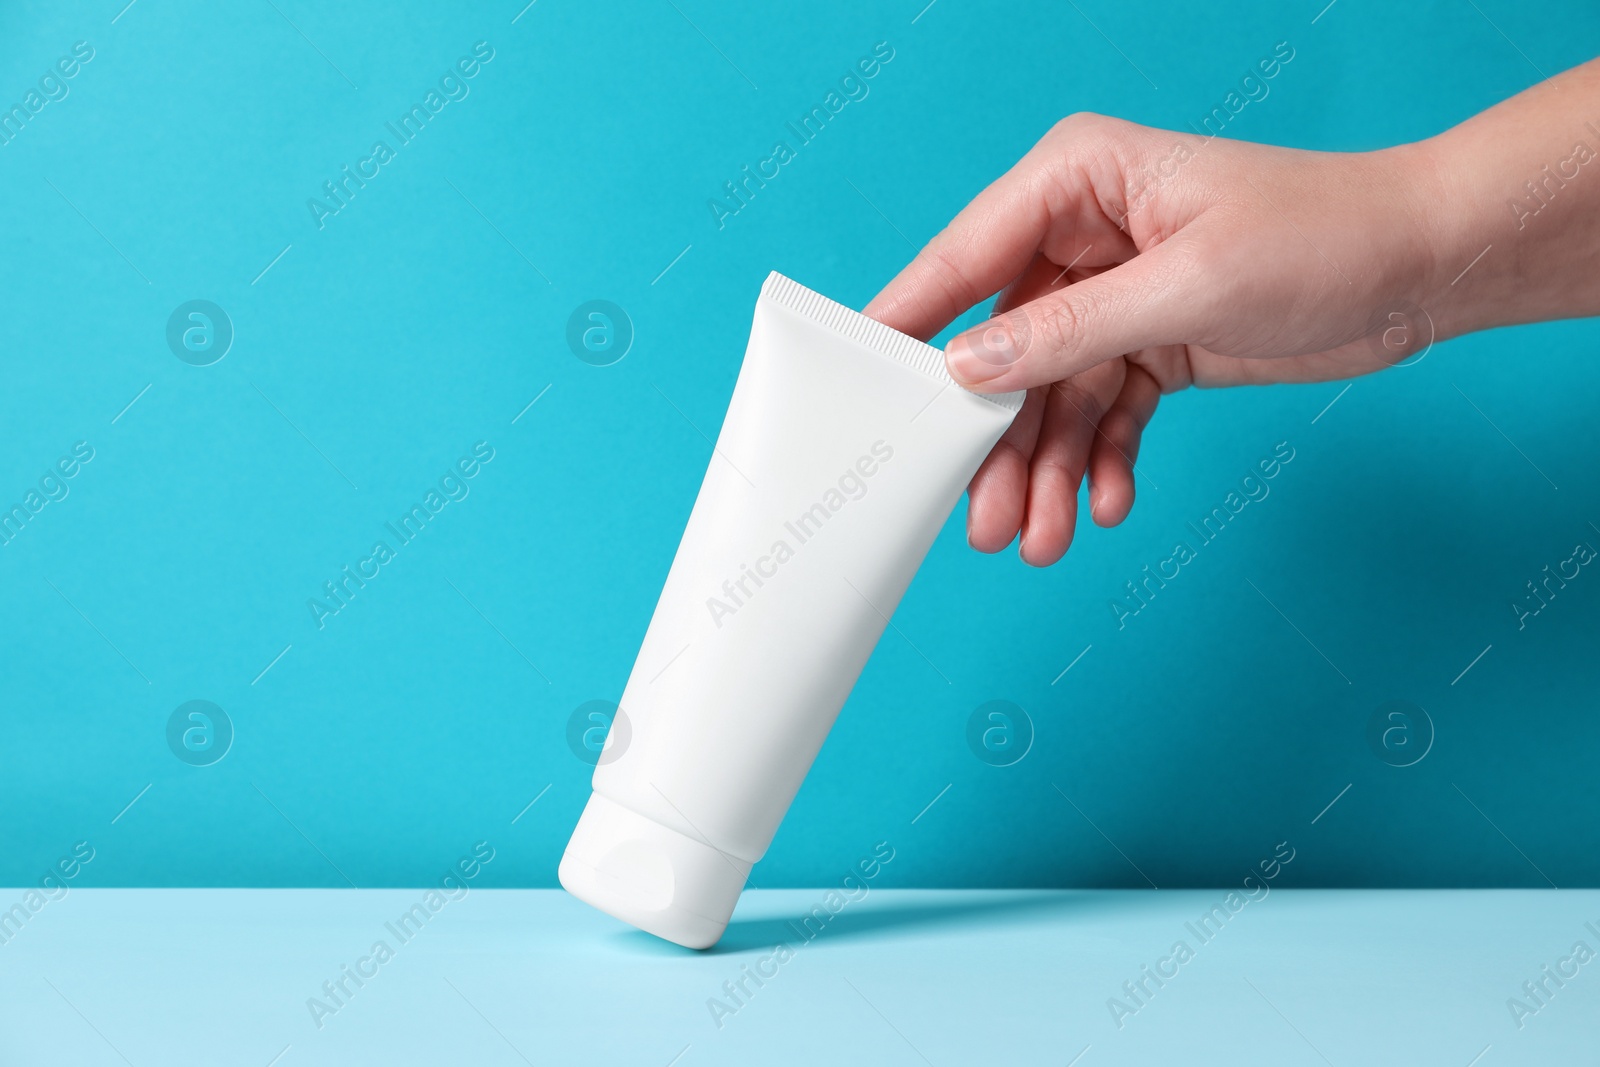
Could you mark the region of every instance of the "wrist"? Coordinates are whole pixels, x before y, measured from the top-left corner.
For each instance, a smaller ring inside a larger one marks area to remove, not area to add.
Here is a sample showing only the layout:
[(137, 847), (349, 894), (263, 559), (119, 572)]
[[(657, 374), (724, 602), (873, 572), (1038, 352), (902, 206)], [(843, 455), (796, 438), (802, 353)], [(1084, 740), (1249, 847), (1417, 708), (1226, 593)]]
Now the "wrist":
[[(1458, 198), (1453, 193), (1440, 148), (1435, 138), (1382, 150), (1374, 154), (1381, 159), (1387, 181), (1398, 191), (1400, 219), (1391, 226), (1398, 233), (1396, 255), (1400, 263), (1388, 298), (1407, 300), (1424, 309), (1433, 320), (1436, 337), (1445, 335), (1441, 317), (1446, 315), (1446, 299), (1460, 266), (1468, 261), (1461, 259), (1461, 249), (1472, 241), (1464, 232)], [(1464, 332), (1459, 327), (1451, 333)]]
[(1551, 113), (1542, 100), (1552, 89), (1543, 86), (1434, 137), (1393, 150), (1413, 199), (1432, 266), (1424, 272), (1418, 304), (1428, 311), (1438, 339), (1498, 326), (1600, 313), (1600, 286), (1596, 286), (1595, 253), (1600, 244), (1600, 184), (1583, 172), (1595, 155), (1587, 140), (1596, 134), (1581, 121), (1582, 103), (1576, 105), (1579, 114)]

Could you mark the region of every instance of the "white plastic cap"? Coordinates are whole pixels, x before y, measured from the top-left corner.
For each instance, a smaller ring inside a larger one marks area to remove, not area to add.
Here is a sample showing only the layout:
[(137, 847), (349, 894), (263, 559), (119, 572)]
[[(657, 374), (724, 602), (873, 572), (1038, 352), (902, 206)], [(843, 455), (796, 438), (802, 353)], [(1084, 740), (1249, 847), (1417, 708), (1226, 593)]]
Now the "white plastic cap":
[(557, 877), (569, 893), (598, 909), (650, 933), (691, 949), (711, 947), (721, 936), (731, 916), (752, 865), (641, 815), (597, 793), (592, 793), (560, 861)]

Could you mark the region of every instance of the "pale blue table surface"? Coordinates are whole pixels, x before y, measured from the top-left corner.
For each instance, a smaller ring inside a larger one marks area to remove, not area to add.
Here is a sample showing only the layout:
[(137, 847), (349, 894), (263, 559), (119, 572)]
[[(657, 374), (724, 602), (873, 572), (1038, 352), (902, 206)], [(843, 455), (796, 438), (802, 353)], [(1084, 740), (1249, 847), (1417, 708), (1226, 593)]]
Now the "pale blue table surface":
[[(556, 891), (476, 890), (443, 906), (403, 944), (386, 925), (423, 899), (425, 890), (80, 890), (43, 907), (0, 947), (0, 1064), (10, 1065), (216, 1065), (581, 1063), (689, 1067), (705, 1064), (1131, 1064), (1414, 1065), (1591, 1064), (1600, 1061), (1600, 960), (1580, 967), (1519, 1029), (1506, 1002), (1583, 942), (1600, 950), (1600, 891), (1277, 891), (1240, 909), (1204, 944), (1188, 929), (1225, 891), (944, 891), (879, 889), (845, 906), (808, 942), (789, 923), (823, 900), (826, 890), (748, 891), (720, 947), (695, 954), (634, 931)], [(1119, 1030), (1106, 1002), (1183, 939), (1194, 954)], [(395, 953), (333, 1013), (316, 1026), (306, 1002), (383, 939)], [(779, 940), (795, 948), (718, 1028), (706, 1003), (766, 959)]]

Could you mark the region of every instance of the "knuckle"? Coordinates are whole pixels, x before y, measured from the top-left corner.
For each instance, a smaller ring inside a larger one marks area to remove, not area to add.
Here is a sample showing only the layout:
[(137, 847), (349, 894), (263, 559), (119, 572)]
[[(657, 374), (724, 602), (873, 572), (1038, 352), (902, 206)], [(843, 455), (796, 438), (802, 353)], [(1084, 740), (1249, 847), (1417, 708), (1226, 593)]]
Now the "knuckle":
[(991, 451), (991, 455), (1004, 458), (999, 461), (1009, 460), (1019, 465), (1023, 469), (1027, 468), (1030, 458), (1030, 453), (1023, 450), (1017, 443), (1006, 436), (1002, 436)]
[(1106, 412), (1106, 407), (1092, 390), (1084, 388), (1074, 380), (1069, 380), (1058, 383), (1055, 387), (1065, 401), (1090, 425), (1099, 425)]
[(969, 307), (983, 299), (960, 266), (959, 260), (945, 248), (950, 239), (945, 231), (936, 236), (920, 253), (930, 271), (951, 298), (963, 307)]
[(1132, 413), (1125, 408), (1114, 407), (1101, 418), (1099, 425), (1102, 432), (1115, 443), (1124, 447), (1138, 435), (1140, 427)]
[(1079, 347), (1087, 329), (1088, 312), (1082, 301), (1068, 290), (1053, 299), (1047, 301), (1029, 317), (1038, 319), (1031, 323), (1033, 337), (1027, 347), (1030, 353), (1045, 354), (1052, 352), (1071, 353)]
[(1047, 136), (1058, 139), (1100, 130), (1116, 120), (1094, 112), (1083, 111), (1072, 113), (1058, 120), (1051, 128)]
[(1065, 453), (1065, 446), (1061, 443), (1053, 443), (1038, 450), (1033, 457), (1030, 470), (1030, 488), (1049, 496), (1065, 498), (1075, 493), (1077, 489), (1077, 480), (1070, 459)]

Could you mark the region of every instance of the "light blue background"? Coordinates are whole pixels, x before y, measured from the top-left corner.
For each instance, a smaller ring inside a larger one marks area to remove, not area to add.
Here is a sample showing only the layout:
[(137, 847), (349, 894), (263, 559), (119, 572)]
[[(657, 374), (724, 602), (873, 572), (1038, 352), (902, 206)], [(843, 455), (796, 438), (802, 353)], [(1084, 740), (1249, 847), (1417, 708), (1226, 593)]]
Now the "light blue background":
[[(677, 1066), (864, 1062), (892, 1067), (1016, 1064), (1087, 1067), (1269, 1063), (1286, 1067), (1412, 1067), (1420, 1063), (1512, 1067), (1592, 1062), (1600, 997), (1594, 962), (1576, 967), (1568, 956), (1579, 939), (1594, 948), (1600, 893), (1275, 890), (1222, 923), (1211, 911), (1226, 891), (870, 890), (825, 923), (807, 917), (827, 899), (822, 888), (746, 892), (724, 939), (710, 952), (691, 952), (628, 927), (559, 891), (476, 891), (449, 903), (403, 942), (387, 928), (424, 896), (412, 890), (89, 890), (48, 906), (0, 954), (0, 1056), (14, 1065), (341, 1067), (459, 1061), (509, 1067), (548, 1063)], [(1133, 1016), (1123, 984), (1142, 978), (1144, 967), (1169, 973)], [(347, 978), (336, 1013), (321, 984), (342, 979), (346, 968), (369, 972), (360, 988)], [(1550, 998), (1534, 1013), (1522, 983), (1543, 979)], [(1173, 973), (1172, 945), (1181, 939), (1194, 954)], [(1302, 823), (1294, 836), (1309, 848), (1323, 835)], [(385, 964), (368, 955), (379, 939), (394, 952)], [(1543, 966), (1569, 972), (1563, 987), (1543, 977)], [(1210, 914), (1204, 942), (1190, 928)], [(744, 981), (736, 1003), (724, 988)]]
[[(98, 849), (78, 885), (402, 886), (424, 884), (480, 838), (499, 849), (485, 885), (549, 886), (590, 777), (564, 740), (572, 709), (621, 692), (725, 410), (760, 282), (772, 268), (858, 308), (960, 207), (1066, 113), (1089, 109), (1179, 130), (1200, 119), (1280, 40), (1297, 56), (1228, 129), (1230, 137), (1350, 151), (1425, 136), (1596, 52), (1600, 14), (1579, 1), (1528, 9), (1505, 0), (1225, 5), (816, 3), (782, 9), (696, 0), (436, 6), (111, 2), (0, 10), (0, 98), (8, 107), (80, 39), (96, 56), (0, 155), (1, 503), (12, 504), (78, 439), (96, 456), (0, 555), (4, 605), (0, 882), (31, 882), (79, 839)], [(882, 838), (902, 846), (885, 884), (907, 886), (1170, 886), (1227, 884), (1315, 815), (1318, 836), (1291, 871), (1295, 886), (1568, 886), (1600, 881), (1594, 659), (1600, 579), (1585, 572), (1521, 632), (1508, 604), (1581, 539), (1598, 545), (1595, 323), (1504, 330), (1439, 346), (1418, 365), (1354, 383), (1168, 397), (1141, 453), (1140, 503), (1122, 529), (1085, 529), (1066, 561), (1044, 572), (966, 549), (959, 509), (903, 603), (885, 637), (753, 883), (762, 887), (828, 883)], [(305, 604), (480, 439), (497, 450), (470, 490), (320, 632)], [(1107, 603), (1283, 440), (1297, 458), (1151, 606), (1119, 633)], [(896, 58), (751, 204), (719, 231), (705, 203), (882, 40)], [(496, 58), (320, 232), (305, 203), (482, 39)], [(172, 309), (197, 297), (225, 307), (237, 333), (226, 359), (201, 369), (174, 359), (163, 334)], [(616, 366), (586, 366), (565, 345), (568, 313), (592, 298), (626, 307), (638, 337)], [(1038, 736), (1020, 764), (991, 768), (966, 748), (967, 715), (995, 698), (1025, 707)], [(221, 763), (191, 768), (166, 747), (167, 716), (192, 698), (223, 706), (237, 735)], [(1422, 763), (1395, 769), (1367, 746), (1367, 719), (1388, 699), (1426, 708), (1438, 735)]]

